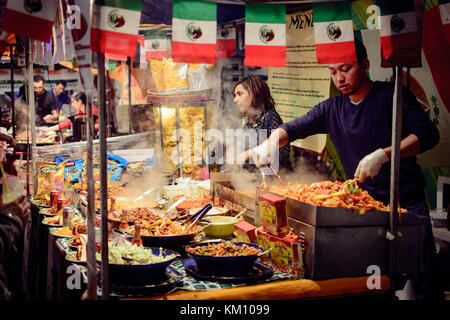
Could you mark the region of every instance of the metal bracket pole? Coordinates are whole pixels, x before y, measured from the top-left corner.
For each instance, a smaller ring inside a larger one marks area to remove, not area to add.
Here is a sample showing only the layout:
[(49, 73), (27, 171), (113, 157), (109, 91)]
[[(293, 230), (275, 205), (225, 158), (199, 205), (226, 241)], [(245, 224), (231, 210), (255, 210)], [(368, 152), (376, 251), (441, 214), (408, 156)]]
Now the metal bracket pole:
[(107, 151), (106, 138), (106, 116), (105, 81), (105, 58), (103, 53), (98, 53), (98, 87), (99, 93), (98, 97), (99, 121), (99, 147), (100, 169), (100, 185), (101, 217), (101, 229), (102, 233), (101, 242), (102, 251), (101, 264), (102, 292), (102, 300), (108, 300), (109, 294), (109, 287), (108, 246), (108, 221), (107, 217), (108, 213), (107, 202), (107, 162), (106, 155)]
[(399, 208), (399, 179), (400, 157), (400, 145), (401, 139), (402, 117), (403, 97), (402, 82), (402, 66), (394, 67), (394, 78), (395, 80), (394, 87), (392, 121), (392, 144), (391, 163), (390, 186), (390, 207), (389, 230), (392, 240), (388, 241), (389, 247), (389, 256), (388, 273), (391, 283), (391, 295), (395, 296), (395, 278), (397, 271), (398, 240)]

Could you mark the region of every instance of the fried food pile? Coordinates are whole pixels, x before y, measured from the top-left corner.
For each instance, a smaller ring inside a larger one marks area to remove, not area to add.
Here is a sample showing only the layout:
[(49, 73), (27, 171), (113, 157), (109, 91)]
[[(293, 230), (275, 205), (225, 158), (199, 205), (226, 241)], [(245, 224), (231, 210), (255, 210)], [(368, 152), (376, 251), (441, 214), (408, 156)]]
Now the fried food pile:
[[(286, 186), (270, 186), (269, 191), (307, 203), (318, 206), (333, 207), (340, 207), (350, 209), (359, 209), (363, 212), (367, 210), (385, 211), (389, 211), (390, 209), (389, 205), (385, 206), (382, 202), (378, 201), (371, 197), (367, 191), (360, 188), (357, 183), (356, 179), (353, 179), (342, 182), (338, 181), (326, 181), (314, 183), (309, 186), (302, 184), (292, 184), (290, 183)], [(408, 212), (404, 209), (401, 209), (401, 213)]]

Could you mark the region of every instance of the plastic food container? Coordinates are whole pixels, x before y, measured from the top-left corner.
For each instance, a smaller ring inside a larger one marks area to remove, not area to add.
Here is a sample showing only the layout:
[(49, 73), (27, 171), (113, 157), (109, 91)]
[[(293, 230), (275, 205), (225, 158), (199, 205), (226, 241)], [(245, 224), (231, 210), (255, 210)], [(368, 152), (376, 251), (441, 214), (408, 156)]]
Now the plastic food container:
[(234, 232), (235, 228), (234, 224), (240, 220), (231, 216), (212, 216), (208, 218), (211, 220), (211, 224), (203, 230), (207, 236), (214, 237), (227, 237), (231, 236)]

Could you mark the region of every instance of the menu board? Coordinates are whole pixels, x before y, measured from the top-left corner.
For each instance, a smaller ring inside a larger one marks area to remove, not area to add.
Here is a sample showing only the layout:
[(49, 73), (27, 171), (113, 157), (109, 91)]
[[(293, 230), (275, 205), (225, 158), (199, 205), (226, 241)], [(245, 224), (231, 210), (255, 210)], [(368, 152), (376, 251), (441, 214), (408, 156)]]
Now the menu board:
[[(313, 22), (312, 9), (295, 11), (294, 13), (286, 14), (286, 50), (287, 60), (286, 67), (282, 68), (268, 68), (268, 84), (275, 102), (277, 111), (285, 123), (305, 114), (320, 102), (328, 98), (330, 93), (330, 72), (326, 65), (318, 65), (316, 58)], [(292, 145), (319, 153), (321, 153), (326, 143), (326, 134), (319, 134), (293, 142)]]

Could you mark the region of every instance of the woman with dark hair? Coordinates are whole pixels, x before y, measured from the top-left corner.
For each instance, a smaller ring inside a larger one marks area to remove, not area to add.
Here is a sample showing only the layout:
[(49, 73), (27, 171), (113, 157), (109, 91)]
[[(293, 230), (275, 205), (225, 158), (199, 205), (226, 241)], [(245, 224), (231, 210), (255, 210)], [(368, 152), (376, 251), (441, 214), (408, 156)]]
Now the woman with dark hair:
[[(279, 127), (283, 122), (281, 118), (275, 109), (275, 103), (270, 93), (270, 89), (266, 83), (260, 76), (255, 75), (251, 75), (239, 81), (235, 85), (233, 90), (234, 100), (239, 110), (240, 116), (246, 120), (245, 129), (248, 130), (255, 130), (258, 137), (258, 144), (262, 143), (258, 134), (258, 130), (263, 129), (267, 130), (267, 137), (269, 137), (272, 131)], [(288, 144), (279, 150), (279, 168), (291, 169), (291, 164), (289, 159), (290, 153), (290, 145)]]
[[(76, 92), (71, 97), (71, 105), (75, 110), (75, 114), (71, 116), (66, 120), (55, 125), (41, 130), (42, 135), (46, 134), (51, 131), (59, 131), (71, 127), (73, 123), (73, 135), (69, 142), (74, 142), (82, 140), (82, 127), (85, 126), (86, 120), (86, 108), (87, 98), (85, 92)], [(98, 125), (98, 110), (96, 106), (93, 106), (93, 113), (95, 121), (95, 128), (97, 131)]]

